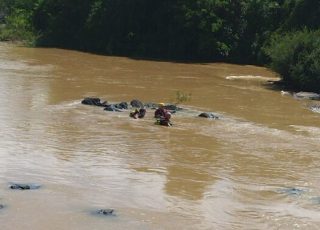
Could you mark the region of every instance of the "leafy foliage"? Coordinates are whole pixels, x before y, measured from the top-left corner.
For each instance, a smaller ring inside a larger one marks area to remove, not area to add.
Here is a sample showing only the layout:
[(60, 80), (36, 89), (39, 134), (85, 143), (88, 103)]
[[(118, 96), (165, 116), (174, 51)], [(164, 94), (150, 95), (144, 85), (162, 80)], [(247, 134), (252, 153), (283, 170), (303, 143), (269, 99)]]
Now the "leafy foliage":
[[(312, 62), (312, 58), (317, 58), (315, 49), (310, 55), (309, 50), (312, 42), (299, 37), (313, 37), (312, 32), (320, 29), (320, 0), (166, 0), (0, 0), (0, 24), (4, 14), (4, 25), (0, 25), (0, 39), (20, 39), (34, 40), (39, 46), (51, 46), (83, 50), (102, 54), (186, 60), (223, 61), (240, 63), (269, 64), (282, 75), (284, 80), (306, 88), (312, 78), (317, 68), (317, 64)], [(301, 48), (299, 54), (287, 49), (291, 49), (296, 46)], [(294, 77), (301, 80), (293, 81)]]
[(176, 100), (175, 104), (177, 105), (184, 102), (190, 101), (191, 99), (192, 94), (190, 93), (186, 93), (181, 91), (177, 91), (176, 94)]
[(31, 45), (35, 42), (36, 38), (31, 21), (33, 11), (33, 7), (36, 1), (28, 0), (0, 0), (0, 13), (4, 18), (4, 24), (1, 25), (0, 30), (0, 40), (23, 41)]
[(305, 29), (306, 30), (288, 33), (284, 35), (278, 35), (274, 36), (269, 46), (264, 49), (271, 59), (271, 67), (276, 71), (282, 75), (283, 80), (289, 83), (296, 88), (314, 91), (319, 91), (320, 79), (320, 30), (312, 32)]

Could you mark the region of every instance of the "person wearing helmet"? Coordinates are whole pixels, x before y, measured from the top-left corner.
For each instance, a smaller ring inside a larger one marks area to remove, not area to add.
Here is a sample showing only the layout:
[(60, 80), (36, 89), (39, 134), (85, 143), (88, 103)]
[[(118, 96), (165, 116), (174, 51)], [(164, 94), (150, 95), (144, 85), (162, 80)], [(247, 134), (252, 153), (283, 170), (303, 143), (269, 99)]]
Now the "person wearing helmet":
[(154, 117), (158, 119), (162, 117), (166, 117), (165, 116), (167, 112), (167, 111), (164, 107), (164, 103), (159, 103), (158, 105), (158, 109), (156, 109), (154, 116)]
[(158, 108), (155, 112), (155, 113), (154, 117), (157, 119), (157, 124), (168, 126), (170, 126), (172, 125), (170, 121), (171, 117), (171, 113), (166, 110), (165, 107), (164, 103), (159, 103), (159, 107)]

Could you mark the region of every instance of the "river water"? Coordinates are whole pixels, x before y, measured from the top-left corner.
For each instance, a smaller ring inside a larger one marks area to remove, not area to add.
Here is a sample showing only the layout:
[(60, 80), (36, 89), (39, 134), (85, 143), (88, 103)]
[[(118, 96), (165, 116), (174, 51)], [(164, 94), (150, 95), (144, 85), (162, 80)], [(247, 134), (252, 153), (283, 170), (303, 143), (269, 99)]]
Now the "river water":
[[(320, 114), (308, 108), (316, 101), (298, 100), (272, 89), (267, 81), (277, 79), (276, 75), (266, 68), (218, 63), (195, 64), (137, 60), (119, 57), (108, 57), (57, 49), (26, 48), (0, 43), (0, 204), (5, 205), (0, 211), (1, 230), (16, 229), (49, 230), (138, 229), (320, 229), (320, 223)], [(84, 97), (93, 96), (112, 102), (130, 101), (135, 98), (145, 102), (175, 102), (177, 91), (192, 95), (190, 100), (180, 104), (185, 110), (172, 116), (173, 127), (165, 127), (154, 125), (153, 110), (148, 110), (145, 119), (130, 119), (127, 112), (105, 112), (101, 107), (87, 106), (80, 103)], [(18, 191), (9, 189), (10, 183), (33, 183), (41, 185), (39, 190)], [(214, 112), (222, 118), (214, 120), (196, 117), (200, 112)], [(115, 210), (115, 216), (104, 216), (94, 215), (95, 210), (110, 208)]]

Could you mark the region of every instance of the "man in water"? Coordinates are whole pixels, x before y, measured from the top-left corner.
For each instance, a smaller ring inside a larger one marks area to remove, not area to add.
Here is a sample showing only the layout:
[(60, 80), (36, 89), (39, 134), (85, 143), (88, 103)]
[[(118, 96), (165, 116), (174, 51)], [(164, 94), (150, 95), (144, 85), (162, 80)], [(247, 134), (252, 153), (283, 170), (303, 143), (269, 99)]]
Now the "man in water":
[(164, 104), (165, 103), (159, 103), (159, 107), (158, 108), (155, 112), (155, 114), (154, 116), (157, 120), (157, 124), (158, 124), (166, 126), (170, 126), (172, 125), (170, 121), (171, 117), (171, 113), (165, 109)]
[(146, 109), (142, 108), (138, 109), (140, 110), (136, 109), (134, 111), (130, 112), (130, 117), (135, 118), (133, 119), (142, 118), (144, 117), (146, 113)]

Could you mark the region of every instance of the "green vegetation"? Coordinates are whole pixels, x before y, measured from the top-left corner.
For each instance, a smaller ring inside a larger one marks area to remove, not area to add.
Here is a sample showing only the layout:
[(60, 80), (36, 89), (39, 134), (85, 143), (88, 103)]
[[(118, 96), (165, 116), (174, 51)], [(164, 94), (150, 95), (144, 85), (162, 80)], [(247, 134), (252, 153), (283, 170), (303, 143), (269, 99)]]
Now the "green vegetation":
[(300, 89), (320, 91), (318, 72), (319, 68), (318, 63), (319, 57), (317, 32), (320, 28), (320, 0), (314, 0), (144, 0), (0, 0), (0, 28), (0, 40), (24, 40), (39, 46), (50, 46), (74, 49), (110, 55), (119, 55), (135, 57), (201, 61), (226, 61), (236, 63), (244, 63), (268, 65), (281, 74), (284, 81)]
[(271, 67), (281, 75), (284, 81), (291, 85), (293, 88), (314, 91), (319, 91), (320, 83), (320, 30), (314, 31), (303, 30), (298, 32), (293, 32), (282, 35), (277, 35), (273, 37), (269, 46), (265, 50), (271, 59)]
[(190, 101), (191, 99), (192, 94), (190, 93), (185, 93), (181, 91), (177, 91), (176, 94), (176, 99), (174, 104), (176, 105), (180, 104), (184, 102)]
[(33, 15), (33, 8), (34, 4), (32, 0), (26, 1), (28, 0), (0, 0), (0, 41), (21, 41), (29, 45), (33, 45), (36, 40), (36, 32), (34, 31), (32, 23), (31, 23)]

